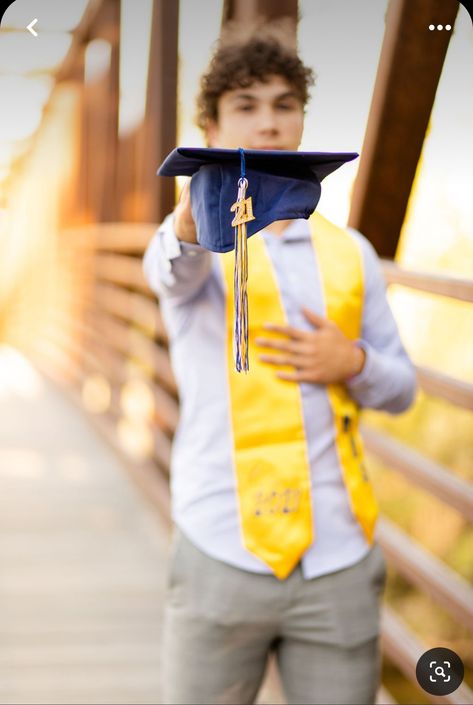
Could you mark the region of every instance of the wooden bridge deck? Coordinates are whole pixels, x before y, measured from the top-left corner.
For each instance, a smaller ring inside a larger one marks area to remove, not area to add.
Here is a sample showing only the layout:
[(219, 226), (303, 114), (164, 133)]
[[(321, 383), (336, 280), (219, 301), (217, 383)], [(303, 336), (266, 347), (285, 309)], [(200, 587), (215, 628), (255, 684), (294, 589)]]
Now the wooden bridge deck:
[[(100, 435), (89, 418), (51, 380), (41, 375), (24, 357), (0, 345), (0, 705), (80, 704), (85, 705), (157, 704), (161, 702), (160, 679), (161, 632), (169, 538), (169, 529), (130, 479), (129, 469)], [(257, 699), (259, 705), (284, 702), (272, 663)]]
[(113, 450), (104, 443), (87, 418), (57, 388), (25, 363), (14, 375), (3, 365), (0, 375), (0, 703), (159, 703), (160, 636), (168, 538), (158, 518), (132, 483)]

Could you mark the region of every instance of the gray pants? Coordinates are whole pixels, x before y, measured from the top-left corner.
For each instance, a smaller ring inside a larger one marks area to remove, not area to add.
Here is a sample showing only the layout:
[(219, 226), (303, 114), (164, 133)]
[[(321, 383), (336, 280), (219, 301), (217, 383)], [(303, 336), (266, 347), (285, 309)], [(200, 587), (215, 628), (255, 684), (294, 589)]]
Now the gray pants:
[(264, 675), (269, 651), (274, 650), (286, 698), (289, 703), (351, 705), (374, 703), (380, 679), (379, 620), (380, 603), (386, 578), (386, 563), (379, 545), (375, 543), (367, 555), (353, 566), (310, 580), (303, 579), (300, 564), (286, 580), (280, 581), (273, 576), (244, 571), (212, 558), (201, 552), (181, 532), (175, 531), (164, 620), (163, 657), (163, 703), (171, 705), (181, 703), (209, 705), (218, 703), (241, 704), (254, 702)]

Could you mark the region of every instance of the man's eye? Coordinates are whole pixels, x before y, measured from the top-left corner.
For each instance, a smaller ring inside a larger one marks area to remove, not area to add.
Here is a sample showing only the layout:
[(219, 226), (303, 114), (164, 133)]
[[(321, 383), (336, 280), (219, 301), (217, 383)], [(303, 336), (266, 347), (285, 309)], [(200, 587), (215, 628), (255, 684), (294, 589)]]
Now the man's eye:
[(253, 106), (249, 105), (242, 105), (238, 107), (238, 110), (247, 112), (252, 110), (253, 108)]
[(276, 108), (284, 111), (291, 110), (295, 109), (293, 108), (295, 107), (291, 104), (278, 104)]

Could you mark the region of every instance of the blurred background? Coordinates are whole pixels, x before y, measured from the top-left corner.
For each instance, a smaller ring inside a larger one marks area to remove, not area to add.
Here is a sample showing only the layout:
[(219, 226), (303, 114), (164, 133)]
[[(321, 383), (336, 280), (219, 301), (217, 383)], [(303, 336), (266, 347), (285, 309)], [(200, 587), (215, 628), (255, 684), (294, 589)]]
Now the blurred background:
[[(414, 407), (400, 416), (364, 411), (363, 436), (382, 514), (378, 535), (390, 567), (383, 617), (383, 683), (379, 703), (473, 702), (473, 590), (473, 488), (473, 208), (471, 166), (473, 154), (473, 33), (470, 15), (457, 0), (70, 0), (17, 0), (4, 13), (0, 31), (0, 472), (5, 490), (0, 559), (13, 577), (0, 591), (16, 618), (6, 622), (0, 666), (0, 702), (45, 702), (156, 702), (159, 685), (154, 648), (159, 638), (159, 604), (133, 633), (134, 650), (127, 631), (121, 633), (124, 651), (113, 660), (110, 649), (118, 637), (103, 627), (100, 655), (93, 637), (77, 652), (77, 623), (67, 633), (68, 617), (78, 607), (67, 603), (55, 631), (49, 628), (58, 587), (71, 564), (80, 576), (104, 569), (103, 597), (116, 583), (106, 571), (109, 548), (91, 556), (105, 529), (115, 546), (114, 532), (145, 510), (138, 500), (115, 500), (128, 490), (115, 478), (133, 478), (160, 524), (137, 518), (133, 550), (116, 558), (122, 571), (136, 575), (134, 599), (143, 604), (141, 589), (161, 591), (169, 529), (169, 458), (180, 406), (167, 352), (167, 338), (156, 299), (143, 280), (141, 257), (159, 222), (173, 207), (178, 185), (155, 176), (161, 160), (177, 145), (204, 146), (203, 137), (193, 123), (198, 82), (225, 21), (290, 16), (298, 19), (296, 40), (303, 60), (316, 70), (317, 80), (307, 112), (302, 150), (359, 151), (361, 156), (324, 182), (319, 211), (337, 224), (355, 226), (371, 240), (381, 258), (390, 300), (405, 345), (417, 367), (420, 389)], [(465, 663), (465, 684), (450, 696), (430, 696), (416, 684), (415, 665), (421, 653), (437, 645), (454, 649)], [(59, 554), (47, 548), (63, 533), (69, 511), (85, 532), (78, 553), (65, 541)], [(34, 634), (27, 618), (19, 631), (17, 616), (44, 589), (43, 620)], [(83, 676), (99, 658), (110, 658), (110, 679), (85, 692)], [(283, 702), (275, 673), (271, 668), (259, 702)], [(146, 639), (149, 680), (134, 672), (133, 658)], [(160, 560), (156, 574), (132, 566), (138, 551), (143, 563)], [(49, 660), (39, 658), (54, 631), (56, 641)], [(53, 571), (60, 577), (40, 589), (35, 581)], [(113, 450), (105, 470), (100, 443)], [(79, 624), (92, 617), (83, 603)], [(164, 539), (148, 538), (158, 527)], [(126, 671), (128, 688), (117, 686)], [(73, 578), (62, 591), (75, 590)], [(57, 676), (43, 680), (47, 668)]]

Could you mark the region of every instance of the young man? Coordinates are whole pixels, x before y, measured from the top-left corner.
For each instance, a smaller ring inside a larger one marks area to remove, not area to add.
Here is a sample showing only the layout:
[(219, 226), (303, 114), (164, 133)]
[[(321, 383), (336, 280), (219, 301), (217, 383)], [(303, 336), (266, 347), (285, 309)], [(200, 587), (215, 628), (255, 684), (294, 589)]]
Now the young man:
[[(357, 430), (357, 409), (364, 406), (399, 414), (411, 405), (415, 391), (415, 371), (400, 340), (385, 294), (385, 284), (373, 246), (358, 232), (337, 228), (316, 214), (309, 220), (277, 221), (250, 239), (249, 271), (259, 271), (249, 291), (251, 337), (250, 372), (230, 381), (229, 316), (225, 314), (233, 269), (222, 264), (224, 255), (211, 253), (198, 245), (187, 185), (175, 210), (160, 227), (146, 250), (143, 268), (151, 289), (157, 294), (169, 332), (171, 357), (181, 399), (181, 416), (173, 447), (171, 483), (175, 533), (166, 608), (163, 659), (163, 703), (253, 703), (264, 675), (268, 653), (274, 649), (288, 703), (373, 703), (380, 680), (379, 608), (386, 575), (385, 560), (373, 536), (377, 506), (362, 460), (361, 440)], [(248, 35), (246, 41), (223, 37), (202, 83), (198, 116), (210, 147), (280, 150), (297, 150), (302, 136), (305, 106), (314, 74), (269, 29)], [(252, 527), (243, 521), (241, 458), (251, 456), (247, 490), (258, 485), (260, 474), (275, 480), (273, 492), (260, 491)], [(302, 506), (300, 488), (279, 484), (279, 472), (303, 479), (307, 471), (309, 506), (305, 520), (297, 524)], [(264, 514), (268, 522), (259, 537), (263, 543), (279, 521), (283, 538), (273, 551), (259, 552), (257, 532), (249, 537)]]

